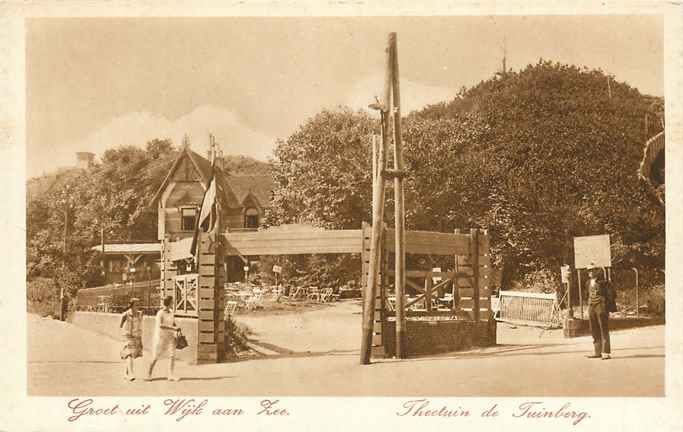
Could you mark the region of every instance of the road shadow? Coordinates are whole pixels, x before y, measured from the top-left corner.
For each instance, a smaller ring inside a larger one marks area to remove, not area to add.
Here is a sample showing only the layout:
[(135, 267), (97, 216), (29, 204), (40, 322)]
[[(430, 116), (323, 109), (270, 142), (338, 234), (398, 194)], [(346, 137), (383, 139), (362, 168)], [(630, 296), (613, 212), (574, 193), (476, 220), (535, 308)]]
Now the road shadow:
[[(424, 361), (441, 361), (446, 360), (469, 359), (498, 358), (528, 356), (547, 356), (571, 354), (585, 354), (590, 352), (585, 349), (579, 349), (555, 351), (543, 352), (527, 352), (530, 350), (558, 346), (565, 346), (568, 344), (560, 343), (554, 344), (546, 344), (517, 346), (505, 345), (488, 348), (483, 351), (455, 352), (428, 356), (411, 357), (404, 359), (384, 359), (380, 362), (392, 362), (413, 361), (417, 362)], [(651, 358), (666, 357), (662, 354), (635, 354), (631, 355), (613, 357), (613, 359), (621, 358), (625, 359), (630, 358)], [(618, 349), (617, 352), (637, 350), (660, 349), (664, 349), (664, 346), (648, 346), (644, 347), (637, 347)]]
[(612, 360), (632, 359), (641, 358), (665, 358), (665, 354), (637, 354), (635, 355), (619, 356), (615, 356), (610, 359)]
[(119, 364), (123, 364), (123, 360), (117, 361), (95, 360), (30, 360), (26, 362), (29, 364)]
[(203, 377), (190, 377), (182, 376), (184, 377), (180, 377), (178, 382), (193, 381), (214, 381), (228, 379), (232, 379), (236, 377), (234, 376), (225, 376)]
[[(349, 356), (358, 354), (360, 350), (338, 350), (308, 351), (296, 351), (270, 343), (252, 339), (247, 339), (251, 346), (250, 349), (257, 355), (244, 357), (230, 358), (226, 359), (225, 362), (232, 363), (256, 360), (268, 360), (273, 359), (296, 358), (334, 356)], [(268, 354), (258, 350), (259, 347), (276, 353), (277, 354)]]

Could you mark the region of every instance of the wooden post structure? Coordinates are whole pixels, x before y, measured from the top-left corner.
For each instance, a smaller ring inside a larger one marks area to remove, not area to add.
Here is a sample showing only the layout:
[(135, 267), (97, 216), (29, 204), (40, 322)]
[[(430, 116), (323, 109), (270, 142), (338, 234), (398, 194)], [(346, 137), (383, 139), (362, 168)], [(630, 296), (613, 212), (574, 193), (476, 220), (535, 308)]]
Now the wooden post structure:
[(360, 363), (365, 365), (370, 363), (372, 345), (374, 321), (375, 297), (378, 288), (381, 252), (382, 246), (382, 236), (384, 213), (384, 168), (386, 164), (386, 152), (389, 135), (387, 114), (391, 105), (391, 86), (391, 44), (386, 49), (387, 68), (384, 87), (384, 96), (381, 109), (382, 125), (382, 144), (379, 149), (377, 159), (379, 171), (375, 181), (378, 185), (373, 187), (373, 213), (371, 247), (366, 288), (364, 294), (363, 318)]
[(572, 295), (572, 291), (571, 287), (572, 283), (572, 278), (573, 280), (571, 266), (569, 266), (569, 269), (567, 277), (567, 291), (566, 291), (568, 306), (568, 318), (572, 320), (574, 316), (573, 312)]
[(584, 319), (583, 312), (583, 304), (582, 285), (580, 269), (577, 268), (577, 276), (578, 292), (579, 298), (578, 298), (580, 313), (580, 319)]
[(432, 295), (433, 281), (432, 272), (428, 271), (426, 274), (424, 283), (425, 297), (425, 307), (428, 313), (432, 311)]
[(374, 213), (377, 208), (377, 204), (376, 200), (378, 196), (376, 189), (381, 184), (377, 181), (379, 168), (378, 163), (378, 155), (380, 146), (378, 142), (377, 135), (373, 134), (372, 137), (372, 202), (373, 220), (374, 218)]
[(170, 242), (171, 244), (170, 236), (167, 234), (161, 244), (161, 272), (159, 306), (163, 306), (163, 301), (165, 297), (170, 295), (174, 297), (174, 308), (175, 306), (175, 296), (174, 279), (178, 272), (178, 270), (174, 263), (170, 258)]
[(400, 89), (398, 59), (396, 33), (389, 33), (389, 42), (393, 96), (394, 146), (394, 190), (395, 212), (395, 273), (396, 307), (396, 358), (403, 358), (404, 352), (406, 324), (405, 317), (405, 227), (403, 172), (404, 166), (402, 152), (401, 129)]
[(479, 274), (480, 276), (479, 261), (479, 233), (478, 229), (470, 229), (470, 250), (471, 262), (473, 273), (472, 279), (473, 283), (472, 286), (473, 290), (472, 299), (472, 317), (475, 322), (478, 322), (480, 318), (480, 281)]
[[(455, 275), (452, 282), (452, 297), (453, 297), (451, 310), (454, 315), (460, 308), (459, 299), (459, 295), (460, 275), (459, 277), (460, 267), (459, 259), (458, 255), (454, 255), (454, 271)], [(454, 234), (461, 234), (460, 229), (454, 229)]]

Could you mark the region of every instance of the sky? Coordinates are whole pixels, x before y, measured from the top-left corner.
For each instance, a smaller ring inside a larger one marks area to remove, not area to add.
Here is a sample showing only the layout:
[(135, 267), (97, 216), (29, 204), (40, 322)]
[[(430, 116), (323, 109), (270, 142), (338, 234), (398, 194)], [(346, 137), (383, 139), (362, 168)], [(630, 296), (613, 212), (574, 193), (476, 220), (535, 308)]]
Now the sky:
[(471, 17), (256, 18), (48, 18), (28, 20), (26, 46), (27, 116), (27, 175), (31, 177), (75, 164), (75, 152), (88, 151), (100, 156), (106, 149), (122, 145), (143, 145), (153, 138), (171, 138), (177, 145), (187, 133), (195, 151), (206, 153), (209, 132), (213, 134), (225, 153), (247, 155), (263, 160), (272, 154), (276, 140), (287, 138), (305, 121), (323, 109), (344, 105), (361, 110), (381, 93), (387, 33), (397, 31), (402, 110), (406, 113), (432, 103), (452, 99), (462, 86), (470, 87), (500, 71), (505, 46), (507, 67), (517, 70), (543, 59), (600, 69), (647, 94), (663, 96), (663, 20), (656, 16), (483, 16)]

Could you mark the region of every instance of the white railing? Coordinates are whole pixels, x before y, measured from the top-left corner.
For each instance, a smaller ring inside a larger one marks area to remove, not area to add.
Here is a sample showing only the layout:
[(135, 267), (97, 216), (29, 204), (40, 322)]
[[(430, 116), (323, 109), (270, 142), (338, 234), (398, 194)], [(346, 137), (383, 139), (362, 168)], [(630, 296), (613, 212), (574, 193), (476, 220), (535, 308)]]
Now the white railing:
[(185, 274), (183, 275), (178, 275), (174, 277), (174, 291), (173, 295), (174, 299), (175, 311), (175, 316), (197, 317), (198, 315), (199, 294), (198, 287), (198, 274)]
[(559, 309), (555, 294), (549, 294), (507, 291), (500, 291), (499, 304), (500, 315), (496, 319), (499, 321), (522, 325), (537, 326), (548, 328), (557, 327), (561, 327)]

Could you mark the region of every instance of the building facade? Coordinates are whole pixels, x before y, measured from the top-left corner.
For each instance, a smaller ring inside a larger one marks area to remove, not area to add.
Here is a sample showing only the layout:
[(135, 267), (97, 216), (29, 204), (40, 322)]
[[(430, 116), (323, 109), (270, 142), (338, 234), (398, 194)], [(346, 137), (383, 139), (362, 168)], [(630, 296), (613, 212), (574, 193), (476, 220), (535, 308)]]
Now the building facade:
[[(206, 159), (190, 149), (190, 145), (184, 144), (179, 154), (149, 205), (156, 207), (158, 222), (158, 241), (174, 242), (173, 260), (176, 264), (178, 273), (191, 273), (197, 271), (192, 265), (190, 246), (203, 198), (208, 188), (213, 174), (216, 180), (218, 209), (222, 227), (229, 231), (256, 230), (262, 222), (266, 211), (270, 204), (273, 185), (272, 177), (268, 175), (233, 175), (224, 168), (224, 160), (216, 153), (215, 146)], [(225, 262), (227, 274), (231, 275), (230, 280), (239, 280), (244, 277), (244, 266), (249, 264), (245, 257), (241, 259), (230, 259)], [(215, 159), (214, 168), (210, 160)]]

